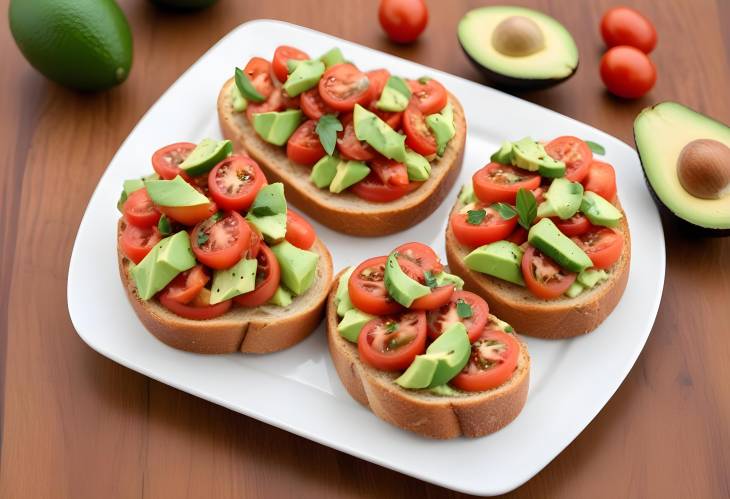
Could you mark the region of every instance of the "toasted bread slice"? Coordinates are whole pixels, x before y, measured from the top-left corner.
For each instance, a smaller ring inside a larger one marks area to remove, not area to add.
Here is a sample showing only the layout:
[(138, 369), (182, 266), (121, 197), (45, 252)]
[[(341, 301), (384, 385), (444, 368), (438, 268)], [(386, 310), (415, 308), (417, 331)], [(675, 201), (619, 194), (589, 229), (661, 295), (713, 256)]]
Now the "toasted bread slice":
[[(236, 352), (253, 353), (269, 353), (287, 348), (303, 340), (316, 328), (322, 319), (333, 272), (330, 252), (318, 238), (311, 250), (319, 254), (319, 258), (315, 280), (309, 290), (301, 296), (294, 297), (291, 304), (285, 307), (265, 305), (254, 308), (234, 307), (224, 315), (210, 320), (192, 320), (180, 317), (166, 309), (155, 299), (145, 301), (140, 299), (136, 291), (136, 287), (128, 272), (131, 263), (118, 248), (119, 272), (129, 300), (138, 316), (147, 329), (160, 340), (172, 347), (196, 353), (217, 354)], [(124, 222), (120, 218), (118, 229), (120, 235)]]
[[(617, 305), (626, 287), (630, 266), (631, 244), (625, 213), (617, 230), (624, 235), (624, 246), (619, 260), (607, 270), (609, 278), (572, 299), (566, 296), (553, 300), (545, 300), (536, 297), (525, 288), (492, 276), (473, 271), (465, 265), (464, 259), (473, 249), (462, 245), (456, 238), (449, 224), (446, 230), (446, 254), (451, 271), (463, 279), (465, 288), (481, 296), (488, 302), (491, 312), (508, 322), (522, 334), (547, 339), (561, 339), (573, 337), (587, 333), (599, 326)], [(464, 205), (458, 200), (451, 213), (459, 211)]]
[(256, 133), (244, 113), (234, 112), (230, 95), (234, 82), (232, 78), (221, 89), (218, 99), (218, 111), (220, 126), (224, 137), (233, 141), (238, 150), (242, 148), (261, 166), (270, 182), (283, 182), (286, 187), (287, 200), (319, 222), (337, 231), (358, 236), (378, 236), (401, 231), (421, 221), (433, 212), (441, 203), (457, 178), (461, 166), (466, 135), (466, 123), (463, 109), (457, 99), (450, 93), (449, 100), (453, 107), (456, 132), (442, 156), (431, 162), (432, 170), (430, 178), (414, 191), (395, 201), (384, 203), (375, 203), (364, 200), (347, 191), (337, 194), (316, 187), (309, 178), (311, 168), (293, 163), (288, 160), (285, 148), (272, 145), (262, 140)]
[(360, 361), (357, 346), (343, 338), (337, 331), (338, 320), (335, 299), (339, 274), (328, 299), (327, 310), (327, 331), (329, 348), (337, 372), (344, 386), (353, 398), (367, 407), (380, 418), (394, 425), (430, 438), (447, 439), (460, 436), (479, 437), (495, 432), (514, 420), (521, 411), (526, 401), (529, 384), (530, 358), (525, 344), (518, 339), (521, 349), (516, 370), (511, 378), (500, 387), (483, 392), (467, 392), (456, 390), (454, 396), (436, 395), (427, 390), (416, 390), (404, 389), (393, 382), (400, 374), (376, 369)]

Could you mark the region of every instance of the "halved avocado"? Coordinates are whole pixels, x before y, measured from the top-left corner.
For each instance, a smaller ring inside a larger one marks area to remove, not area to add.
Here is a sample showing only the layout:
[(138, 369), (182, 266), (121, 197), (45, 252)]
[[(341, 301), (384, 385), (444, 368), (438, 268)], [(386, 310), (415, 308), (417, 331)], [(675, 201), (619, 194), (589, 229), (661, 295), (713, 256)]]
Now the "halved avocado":
[[(647, 182), (659, 203), (675, 216), (710, 235), (730, 235), (730, 127), (682, 105), (674, 102), (664, 102), (643, 110), (634, 121), (634, 138)], [(686, 168), (692, 168), (689, 184), (681, 172)], [(702, 187), (712, 186), (710, 193), (702, 192)]]
[(458, 39), (468, 58), (496, 85), (529, 89), (544, 88), (561, 82), (572, 76), (578, 67), (579, 59), (578, 49), (570, 33), (557, 20), (543, 13), (527, 8), (512, 6), (492, 6), (471, 10), (462, 18), (458, 26)]

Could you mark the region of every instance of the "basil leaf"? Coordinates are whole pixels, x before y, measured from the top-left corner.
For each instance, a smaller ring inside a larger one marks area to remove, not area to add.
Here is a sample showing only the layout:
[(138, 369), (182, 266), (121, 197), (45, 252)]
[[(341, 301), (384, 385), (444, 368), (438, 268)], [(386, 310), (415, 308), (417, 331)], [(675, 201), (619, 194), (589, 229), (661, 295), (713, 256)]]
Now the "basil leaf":
[(318, 121), (315, 130), (319, 137), (321, 144), (329, 156), (333, 155), (335, 149), (338, 132), (343, 130), (343, 125), (334, 114), (324, 114)]
[(158, 229), (162, 236), (169, 236), (172, 232), (170, 221), (164, 213), (160, 218), (158, 222)]
[(437, 287), (437, 281), (432, 272), (430, 271), (425, 271), (424, 273), (425, 281), (425, 285), (429, 287), (429, 288), (433, 288)]
[(504, 220), (510, 220), (518, 214), (516, 210), (510, 205), (505, 203), (499, 202), (500, 203), (495, 203), (490, 206), (495, 209)]
[(263, 102), (266, 98), (258, 92), (248, 77), (243, 72), (240, 68), (235, 68), (235, 83), (237, 88), (246, 99), (258, 102)]
[(479, 210), (469, 210), (467, 213), (467, 223), (474, 225), (479, 225), (484, 219), (486, 215), (486, 211), (483, 209)]
[(537, 215), (537, 203), (534, 194), (530, 191), (520, 187), (516, 197), (516, 209), (519, 219), (518, 221), (521, 226), (527, 230), (529, 230), (533, 221)]
[(605, 155), (605, 148), (601, 145), (597, 143), (590, 141), (586, 141), (584, 142), (588, 145), (592, 152), (593, 152), (600, 155)]
[(456, 303), (456, 307), (457, 315), (461, 318), (470, 318), (473, 314), (472, 306), (462, 299), (458, 299)]

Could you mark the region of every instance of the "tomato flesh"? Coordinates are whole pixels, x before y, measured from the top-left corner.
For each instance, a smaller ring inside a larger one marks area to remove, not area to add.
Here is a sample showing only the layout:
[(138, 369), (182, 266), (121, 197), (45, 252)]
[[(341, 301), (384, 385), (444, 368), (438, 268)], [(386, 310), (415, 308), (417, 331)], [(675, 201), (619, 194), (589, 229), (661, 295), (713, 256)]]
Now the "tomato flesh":
[(161, 234), (156, 226), (143, 228), (124, 222), (124, 226), (120, 238), (120, 246), (124, 255), (137, 265), (152, 249), (161, 239)]
[(375, 157), (370, 162), (370, 166), (372, 170), (378, 177), (383, 184), (395, 186), (406, 186), (409, 182), (406, 166), (399, 162), (382, 157)]
[(506, 220), (493, 208), (476, 205), (473, 211), (485, 210), (485, 216), (479, 224), (473, 224), (469, 223), (469, 213), (456, 213), (451, 216), (450, 223), (454, 235), (461, 244), (471, 247), (477, 247), (504, 239), (511, 234), (517, 224), (518, 220), (516, 216)]
[(545, 147), (546, 152), (554, 159), (562, 161), (566, 164), (566, 170), (565, 177), (572, 182), (581, 182), (587, 174), (593, 159), (593, 155), (589, 146), (582, 140), (576, 137), (570, 136), (561, 136), (548, 143)]
[(379, 99), (385, 86), (390, 76), (390, 72), (386, 69), (375, 69), (377, 70), (368, 71), (366, 74), (368, 78), (370, 90), (369, 91), (369, 100), (373, 102), (373, 103)]
[(341, 122), (343, 126), (343, 130), (338, 133), (337, 147), (341, 155), (346, 159), (361, 161), (368, 161), (376, 157), (376, 153), (368, 143), (360, 141), (356, 136), (352, 117), (352, 113), (347, 113), (341, 117)]
[(256, 162), (247, 156), (235, 155), (229, 157), (222, 161), (211, 170), (208, 177), (208, 184), (210, 195), (221, 209), (226, 210), (245, 211), (250, 207), (260, 189), (267, 184), (266, 178)]
[(152, 157), (152, 166), (155, 172), (164, 180), (171, 180), (180, 174), (184, 179), (188, 176), (178, 167), (195, 148), (196, 144), (188, 142), (181, 142), (168, 145), (156, 151)]
[(434, 136), (428, 128), (425, 122), (425, 116), (416, 105), (409, 105), (405, 111), (403, 117), (403, 126), (406, 136), (406, 144), (415, 151), (425, 156), (436, 154), (437, 150), (436, 140)]
[(157, 224), (161, 215), (148, 195), (146, 188), (141, 188), (131, 193), (125, 202), (123, 208), (124, 216), (128, 223), (141, 227), (150, 227)]
[(475, 195), (482, 202), (488, 204), (500, 202), (515, 205), (517, 192), (522, 188), (532, 190), (540, 187), (541, 179), (540, 174), (534, 174), (518, 167), (491, 162), (474, 174), (472, 180)]
[(203, 266), (199, 264), (193, 268), (178, 275), (166, 288), (166, 292), (169, 298), (179, 303), (186, 304), (191, 302), (201, 292), (205, 285), (210, 280)]
[(457, 388), (467, 391), (485, 391), (499, 387), (512, 376), (517, 366), (520, 350), (520, 346), (518, 342), (513, 336), (501, 331), (490, 328), (483, 333), (479, 339), (472, 343), (472, 350), (469, 362), (461, 372), (450, 382)]
[(564, 294), (575, 280), (577, 275), (560, 268), (553, 260), (541, 253), (532, 246), (528, 246), (528, 249), (524, 252), (521, 264), (521, 268), (526, 286), (536, 297), (548, 300), (557, 298)]
[(158, 295), (160, 303), (166, 308), (177, 315), (192, 320), (206, 320), (216, 318), (229, 311), (232, 305), (232, 301), (228, 300), (214, 305), (210, 305), (210, 291), (204, 287), (198, 295), (190, 303), (186, 304), (180, 303), (171, 298), (168, 293), (164, 292)]
[(416, 264), (425, 272), (429, 272), (433, 274), (437, 274), (443, 271), (443, 266), (438, 256), (430, 246), (417, 242), (412, 242), (401, 245), (394, 250), (400, 257), (408, 260)]
[(275, 256), (271, 250), (266, 244), (261, 244), (257, 259), (256, 284), (254, 290), (233, 298), (234, 302), (240, 306), (249, 307), (256, 307), (262, 305), (270, 300), (275, 293), (279, 285), (280, 279), (280, 266)]
[(588, 231), (591, 227), (589, 220), (583, 215), (578, 213), (566, 220), (563, 220), (557, 217), (551, 217), (551, 219), (562, 233), (569, 237), (581, 235)]
[(218, 211), (216, 203), (210, 202), (209, 203), (193, 206), (177, 207), (157, 206), (158, 210), (164, 214), (169, 218), (187, 226), (192, 226), (210, 217)]
[[(466, 291), (458, 290), (453, 293), (448, 302), (438, 308), (428, 312), (427, 319), (428, 334), (431, 339), (434, 340), (453, 324), (460, 322), (466, 327), (470, 342), (475, 341), (481, 335), (489, 317), (489, 307), (485, 300), (476, 294)], [(457, 306), (459, 302), (467, 303), (471, 310), (471, 315), (468, 317), (460, 317), (458, 313)]]
[(592, 227), (590, 230), (572, 239), (579, 245), (592, 261), (594, 267), (601, 269), (605, 269), (610, 267), (620, 258), (623, 248), (624, 241), (622, 235), (618, 232), (612, 229), (601, 227)]
[(397, 313), (403, 308), (388, 295), (384, 282), (385, 267), (387, 260), (387, 256), (382, 256), (369, 259), (363, 262), (353, 271), (348, 282), (348, 290), (351, 301), (356, 308), (364, 312), (375, 315), (385, 315)]
[(274, 85), (271, 78), (271, 64), (265, 59), (258, 57), (253, 57), (247, 64), (243, 70), (244, 74), (248, 77), (255, 89), (262, 95), (264, 99), (268, 98), (274, 90)]
[(285, 239), (293, 245), (301, 249), (308, 250), (311, 248), (316, 240), (316, 233), (312, 225), (303, 217), (290, 209), (287, 210), (286, 234)]
[(412, 101), (424, 115), (428, 115), (440, 112), (446, 105), (448, 101), (448, 95), (446, 90), (436, 79), (427, 79), (423, 81), (413, 80), (409, 80), (408, 84), (412, 93)]
[(429, 294), (414, 300), (409, 308), (415, 310), (424, 310), (428, 311), (437, 309), (448, 303), (455, 290), (454, 285), (446, 285), (434, 288), (433, 288)]
[(307, 166), (313, 166), (319, 159), (323, 157), (326, 153), (315, 130), (317, 123), (313, 120), (307, 120), (298, 127), (288, 140), (286, 148), (289, 160), (296, 163)]
[(284, 46), (278, 46), (274, 53), (272, 64), (274, 73), (277, 79), (282, 83), (286, 81), (288, 77), (288, 72), (287, 61), (291, 59), (296, 60), (305, 60), (310, 58), (306, 53), (294, 47), (282, 45)]
[(373, 202), (392, 202), (404, 196), (418, 188), (423, 183), (412, 181), (405, 185), (385, 185), (373, 171), (367, 177), (349, 188), (350, 192), (365, 200)]
[(334, 114), (336, 111), (327, 105), (321, 97), (318, 89), (316, 87), (301, 93), (300, 104), (302, 112), (309, 118), (316, 121), (326, 114)]
[(378, 369), (389, 371), (405, 370), (413, 361), (415, 357), (425, 351), (426, 335), (426, 325), (425, 312), (407, 311), (397, 316), (391, 317), (379, 317), (372, 320), (365, 325), (360, 333), (358, 340), (358, 349), (361, 359), (366, 363)]
[(251, 243), (250, 227), (240, 214), (234, 211), (228, 211), (218, 220), (208, 219), (197, 224), (191, 234), (191, 247), (198, 261), (214, 269), (228, 269), (238, 262), (246, 253)]
[(584, 190), (594, 192), (607, 200), (612, 202), (615, 200), (617, 191), (615, 170), (610, 164), (600, 161), (594, 160), (591, 165), (587, 175), (583, 182)]
[(344, 63), (335, 65), (326, 70), (319, 82), (319, 91), (320, 95), (327, 105), (338, 111), (352, 111), (356, 103), (366, 104), (370, 94), (368, 77), (353, 65), (348, 63)]

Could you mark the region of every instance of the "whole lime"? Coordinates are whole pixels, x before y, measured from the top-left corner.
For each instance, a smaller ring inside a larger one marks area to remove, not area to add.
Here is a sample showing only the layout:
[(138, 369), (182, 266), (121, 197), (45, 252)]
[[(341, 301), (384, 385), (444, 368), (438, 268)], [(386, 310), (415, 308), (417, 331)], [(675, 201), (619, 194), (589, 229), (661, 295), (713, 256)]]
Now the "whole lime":
[(211, 5), (218, 0), (152, 0), (152, 2), (158, 5), (163, 7), (183, 10), (187, 10), (200, 9)]
[(10, 29), (19, 48), (31, 65), (50, 79), (62, 85), (85, 91), (103, 90), (123, 82), (128, 76), (132, 61), (132, 37), (126, 17), (114, 0), (11, 0), (9, 12)]

